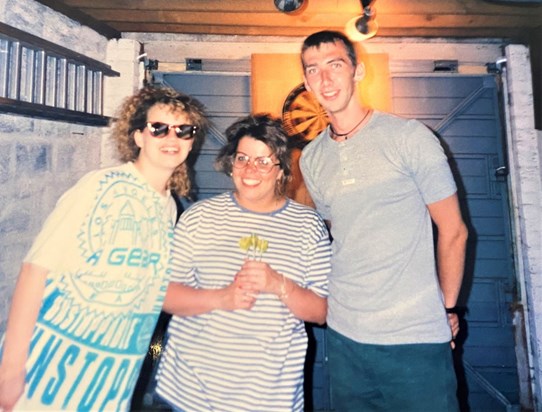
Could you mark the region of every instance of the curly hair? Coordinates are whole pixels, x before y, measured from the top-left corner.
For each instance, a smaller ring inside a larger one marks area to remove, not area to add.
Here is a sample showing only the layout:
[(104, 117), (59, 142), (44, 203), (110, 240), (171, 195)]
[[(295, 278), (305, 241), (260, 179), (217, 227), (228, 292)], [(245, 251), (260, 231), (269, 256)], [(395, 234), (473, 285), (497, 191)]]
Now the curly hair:
[[(194, 140), (194, 147), (201, 145), (209, 127), (203, 104), (192, 97), (167, 87), (157, 86), (146, 86), (130, 97), (126, 98), (118, 110), (117, 115), (111, 122), (111, 138), (116, 141), (120, 161), (126, 162), (134, 161), (138, 158), (140, 150), (134, 139), (134, 131), (143, 130), (146, 124), (148, 111), (157, 104), (170, 108), (172, 112), (181, 112), (186, 114), (191, 123), (198, 127)], [(168, 182), (168, 188), (181, 196), (188, 196), (191, 189), (191, 184), (188, 167), (185, 161), (174, 170)]]
[(240, 119), (235, 122), (225, 130), (227, 142), (221, 149), (215, 161), (215, 166), (216, 170), (231, 176), (232, 168), (232, 159), (236, 152), (240, 141), (244, 137), (251, 137), (266, 144), (277, 158), (279, 162), (279, 166), (283, 172), (282, 177), (275, 187), (275, 194), (282, 197), (286, 192), (286, 187), (291, 177), (292, 172), (291, 165), (291, 155), (287, 135), (283, 128), (281, 121), (266, 113), (262, 113), (248, 116)]

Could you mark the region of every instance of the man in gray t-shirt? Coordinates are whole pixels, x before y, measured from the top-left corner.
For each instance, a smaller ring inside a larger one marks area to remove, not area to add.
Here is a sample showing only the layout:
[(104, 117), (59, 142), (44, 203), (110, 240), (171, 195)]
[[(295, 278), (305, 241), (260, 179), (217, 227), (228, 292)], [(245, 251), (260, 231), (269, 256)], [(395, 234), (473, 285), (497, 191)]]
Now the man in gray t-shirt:
[[(461, 216), (454, 181), (446, 157), (438, 140), (429, 129), (416, 120), (408, 120), (364, 107), (357, 99), (356, 85), (364, 76), (364, 64), (358, 64), (353, 44), (339, 32), (323, 31), (309, 36), (302, 46), (302, 59), (306, 88), (313, 93), (328, 114), (331, 125), (303, 150), (300, 163), (305, 183), (318, 210), (329, 223), (333, 240), (332, 274), (330, 278), (328, 305), (328, 350), (333, 406), (337, 411), (362, 410), (457, 410), (456, 381), (452, 364), (450, 343), (458, 331), (458, 320), (454, 310), (462, 281), (467, 231)], [(437, 265), (433, 243), (432, 222), (438, 230)]]

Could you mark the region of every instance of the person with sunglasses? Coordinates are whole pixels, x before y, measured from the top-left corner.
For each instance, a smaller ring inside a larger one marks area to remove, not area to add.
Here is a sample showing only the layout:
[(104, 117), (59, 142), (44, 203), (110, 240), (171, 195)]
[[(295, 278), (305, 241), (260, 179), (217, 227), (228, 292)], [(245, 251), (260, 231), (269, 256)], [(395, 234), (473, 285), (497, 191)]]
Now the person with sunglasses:
[(129, 410), (132, 393), (163, 303), (169, 277), (170, 245), (176, 218), (176, 206), (172, 196), (173, 191), (182, 196), (189, 195), (190, 183), (186, 161), (194, 145), (205, 137), (207, 122), (203, 106), (191, 97), (167, 88), (146, 87), (125, 100), (112, 124), (111, 135), (118, 149), (121, 165), (89, 172), (61, 197), (24, 259), (14, 294), (3, 344), (0, 368), (0, 410)]
[(217, 169), (232, 177), (234, 190), (195, 203), (183, 213), (175, 230), (172, 257), (172, 277), (163, 309), (174, 314), (168, 326), (168, 339), (158, 367), (157, 378), (157, 394), (177, 411), (251, 411), (303, 411), (303, 373), (307, 344), (304, 321), (324, 324), (327, 307), (327, 277), (330, 270), (330, 241), (324, 222), (313, 209), (295, 202), (284, 195), (291, 173), (291, 164), (286, 135), (279, 121), (263, 113), (236, 120), (226, 131), (227, 142), (220, 151), (216, 161)]

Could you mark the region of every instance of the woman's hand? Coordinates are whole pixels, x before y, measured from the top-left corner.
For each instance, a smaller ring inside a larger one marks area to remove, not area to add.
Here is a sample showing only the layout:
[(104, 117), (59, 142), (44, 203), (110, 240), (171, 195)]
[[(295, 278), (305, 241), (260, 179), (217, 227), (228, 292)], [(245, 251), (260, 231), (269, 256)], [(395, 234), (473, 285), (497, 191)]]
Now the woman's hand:
[(11, 371), (5, 366), (0, 366), (0, 412), (10, 412), (13, 408), (24, 391), (26, 371), (24, 369), (17, 372)]
[(280, 285), (282, 281), (282, 276), (265, 262), (252, 260), (246, 260), (239, 271), (236, 276), (236, 282), (240, 282), (247, 288), (257, 292), (280, 294)]
[(239, 272), (232, 283), (222, 290), (225, 291), (223, 303), (225, 310), (250, 309), (252, 308), (256, 300), (258, 292), (252, 285), (251, 283), (246, 280), (243, 276), (239, 277)]

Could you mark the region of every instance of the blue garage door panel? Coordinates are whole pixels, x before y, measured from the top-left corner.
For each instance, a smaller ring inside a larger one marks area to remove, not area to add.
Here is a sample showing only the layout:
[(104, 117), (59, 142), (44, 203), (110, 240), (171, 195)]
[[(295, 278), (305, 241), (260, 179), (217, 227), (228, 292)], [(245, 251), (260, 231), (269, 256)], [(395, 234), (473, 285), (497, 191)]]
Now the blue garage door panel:
[(232, 188), (231, 179), (224, 174), (215, 172), (214, 163), (216, 156), (216, 152), (202, 152), (198, 157), (194, 165), (195, 175), (194, 183), (197, 189), (197, 199), (200, 200), (223, 192), (228, 188)]
[(405, 117), (414, 117), (428, 125), (442, 141), (458, 186), (458, 193), (464, 217), (469, 228), (465, 279), (458, 304), (466, 309), (458, 350), (454, 351), (457, 362), (462, 404), (462, 409), (473, 411), (493, 411), (506, 410), (507, 405), (518, 402), (519, 391), (512, 312), (515, 299), (515, 279), (513, 268), (506, 181), (495, 174), (497, 167), (504, 166), (499, 104), (496, 79), (490, 75), (473, 76), (441, 75), (420, 77), (396, 77), (392, 81), (394, 112)]
[[(412, 104), (413, 101), (419, 100), (421, 96), (415, 96), (411, 97), (401, 97), (393, 100), (395, 109), (408, 114), (412, 117), (420, 118), (421, 116), (425, 116), (429, 118), (436, 116), (440, 117), (451, 112), (458, 104), (462, 102), (463, 97), (447, 98), (446, 96), (438, 97), (428, 97), (424, 98), (424, 103), (427, 104), (427, 109), (416, 108), (417, 106)], [(471, 106), (465, 111), (464, 115), (470, 115), (479, 116), (487, 114), (492, 108), (493, 103), (490, 98), (482, 98), (475, 106)]]
[[(459, 82), (454, 81), (458, 76), (453, 77), (448, 75), (433, 75), (435, 76), (415, 77), (393, 77), (393, 89), (394, 111), (397, 112), (395, 108), (395, 102), (396, 98), (413, 97), (420, 99), (430, 99), (438, 97), (457, 98), (463, 98), (469, 95), (483, 84), (480, 80), (482, 76), (462, 76)], [(410, 109), (422, 112), (417, 104)], [(453, 83), (453, 88), (448, 87)]]
[(216, 74), (186, 73), (164, 73), (162, 74), (155, 74), (155, 77), (161, 80), (161, 83), (166, 84), (179, 91), (192, 95), (205, 104), (210, 113), (228, 113), (232, 117), (244, 115), (250, 111), (250, 76), (232, 75), (229, 76)]

